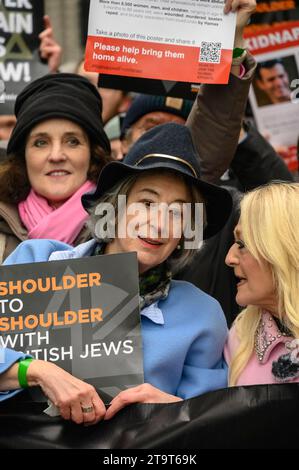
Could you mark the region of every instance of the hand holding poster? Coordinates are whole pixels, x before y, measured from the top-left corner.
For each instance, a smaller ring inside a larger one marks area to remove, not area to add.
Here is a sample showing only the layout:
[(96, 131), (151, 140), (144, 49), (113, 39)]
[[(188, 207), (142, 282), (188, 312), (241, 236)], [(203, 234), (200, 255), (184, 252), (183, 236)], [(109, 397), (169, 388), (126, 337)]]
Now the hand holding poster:
[(216, 83), (227, 83), (231, 65), (235, 26), (235, 14), (223, 15), (224, 4), (222, 0), (177, 1), (173, 3), (168, 0), (151, 0), (141, 3), (136, 3), (118, 0), (91, 0), (89, 20), (89, 35), (87, 43), (85, 69), (90, 71), (108, 74), (187, 82)]
[(43, 29), (43, 0), (0, 0), (0, 114), (13, 114), (14, 104), (17, 95), (30, 81), (43, 75), (48, 71), (47, 65), (42, 64), (39, 58), (39, 40), (38, 35)]
[(98, 390), (102, 400), (109, 401), (122, 390), (143, 382), (142, 345), (140, 329), (138, 275), (136, 254), (122, 254), (91, 257), (80, 259), (0, 267), (0, 348), (11, 348), (31, 354), (34, 358), (53, 362), (77, 377), (90, 383)]

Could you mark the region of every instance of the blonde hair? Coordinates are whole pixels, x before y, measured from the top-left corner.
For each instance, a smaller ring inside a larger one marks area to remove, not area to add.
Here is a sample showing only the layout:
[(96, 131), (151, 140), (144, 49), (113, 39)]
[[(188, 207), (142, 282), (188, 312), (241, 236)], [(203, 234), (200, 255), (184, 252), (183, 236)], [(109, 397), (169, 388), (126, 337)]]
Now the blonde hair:
[[(276, 182), (256, 189), (246, 194), (241, 202), (241, 214), (240, 221), (243, 239), (247, 249), (259, 263), (267, 263), (271, 270), (278, 302), (277, 316), (289, 329), (295, 338), (299, 338), (299, 197), (299, 183), (292, 183)], [(238, 377), (246, 365), (254, 350), (255, 334), (261, 318), (262, 310), (258, 306), (248, 305), (236, 319), (235, 326), (238, 339), (240, 343), (231, 363), (229, 385), (236, 385)]]

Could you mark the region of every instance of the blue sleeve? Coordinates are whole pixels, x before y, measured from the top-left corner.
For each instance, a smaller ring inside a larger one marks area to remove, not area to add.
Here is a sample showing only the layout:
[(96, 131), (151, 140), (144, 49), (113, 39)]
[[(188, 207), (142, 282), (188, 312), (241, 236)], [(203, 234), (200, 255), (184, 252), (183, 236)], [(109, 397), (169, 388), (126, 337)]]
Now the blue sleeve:
[(39, 262), (44, 262), (48, 260), (53, 251), (57, 251), (68, 250), (72, 247), (64, 243), (55, 240), (37, 239), (35, 240), (30, 240), (22, 242), (6, 259), (3, 264), (4, 265), (24, 264), (28, 263)]
[[(30, 357), (29, 355), (24, 354), (24, 353), (5, 348), (0, 348), (0, 375), (6, 372), (12, 365), (21, 360)], [(22, 391), (22, 389), (19, 389), (10, 391), (4, 392), (0, 392), (0, 402), (10, 398), (18, 393)]]
[[(53, 251), (66, 250), (70, 248), (69, 245), (53, 240), (39, 239), (41, 240), (29, 240), (22, 243), (17, 247), (5, 261), (2, 265), (7, 265), (22, 264), (47, 261)], [(13, 350), (0, 348), (0, 374), (5, 372), (16, 362), (27, 357), (31, 357)], [(21, 389), (7, 392), (0, 392), (0, 401), (10, 398), (21, 391)]]
[(189, 350), (185, 360), (182, 377), (176, 395), (184, 399), (186, 399), (211, 391), (227, 387), (228, 385), (228, 369), (223, 357), (223, 352), (228, 332), (227, 326), (224, 314), (220, 305), (216, 300), (210, 298), (209, 307), (199, 314), (204, 318), (204, 325), (202, 330), (198, 336), (193, 342)]
[[(40, 239), (38, 240), (29, 240), (22, 243), (17, 247), (5, 261), (2, 265), (7, 265), (22, 264), (47, 261), (53, 251), (66, 250), (70, 249), (70, 246), (64, 243), (53, 240)], [(0, 374), (2, 374), (8, 370), (14, 363), (29, 356), (13, 350), (0, 348)], [(22, 389), (5, 392), (0, 392), (0, 402), (9, 398), (22, 391)]]

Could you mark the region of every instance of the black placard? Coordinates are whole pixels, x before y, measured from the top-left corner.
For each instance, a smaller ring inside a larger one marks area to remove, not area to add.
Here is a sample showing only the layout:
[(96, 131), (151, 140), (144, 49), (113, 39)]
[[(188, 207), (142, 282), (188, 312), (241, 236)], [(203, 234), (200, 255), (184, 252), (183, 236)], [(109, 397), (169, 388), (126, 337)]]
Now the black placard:
[(40, 43), (38, 35), (44, 28), (43, 22), (44, 8), (43, 0), (2, 0), (0, 7), (0, 114), (13, 114), (15, 101), (17, 96), (28, 83), (41, 76), (49, 72), (47, 65), (42, 62), (39, 56), (39, 47)]
[(122, 390), (143, 382), (143, 359), (140, 326), (137, 258), (135, 253), (106, 255), (76, 259), (0, 267), (0, 348), (8, 348), (26, 352), (38, 359), (51, 361), (76, 376), (95, 386), (103, 400), (107, 402)]

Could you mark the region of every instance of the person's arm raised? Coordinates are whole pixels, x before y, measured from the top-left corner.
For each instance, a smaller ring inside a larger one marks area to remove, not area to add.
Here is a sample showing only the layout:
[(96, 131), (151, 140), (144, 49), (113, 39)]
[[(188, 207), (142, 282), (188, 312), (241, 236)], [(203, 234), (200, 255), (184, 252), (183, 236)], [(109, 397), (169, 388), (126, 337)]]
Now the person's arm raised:
[[(244, 114), (250, 86), (256, 65), (255, 59), (247, 52), (247, 56), (244, 61), (245, 73), (242, 78), (239, 78), (240, 66), (235, 67), (231, 74), (227, 85), (202, 84), (186, 124), (190, 129), (195, 147), (199, 156), (199, 161), (201, 169), (201, 178), (207, 182), (218, 183), (219, 179), (228, 168), (237, 148), (241, 125)], [(256, 6), (255, 0), (226, 0), (226, 7), (230, 12), (233, 7), (237, 13), (237, 29), (235, 39), (235, 47), (241, 47), (243, 43), (243, 30)]]
[[(230, 11), (237, 13), (236, 27), (234, 43), (234, 49), (238, 48), (246, 50), (246, 46), (244, 38), (244, 30), (256, 8), (256, 4), (255, 0), (226, 0), (224, 11), (227, 15)], [(233, 65), (232, 63), (231, 73), (237, 77), (241, 76), (240, 75), (240, 65)]]
[(62, 49), (58, 42), (55, 40), (54, 35), (52, 24), (49, 16), (45, 15), (44, 18), (44, 23), (45, 29), (41, 32), (39, 36), (40, 42), (40, 47), (39, 49), (41, 58), (47, 61), (50, 74), (51, 73), (57, 73), (61, 62), (62, 53)]

